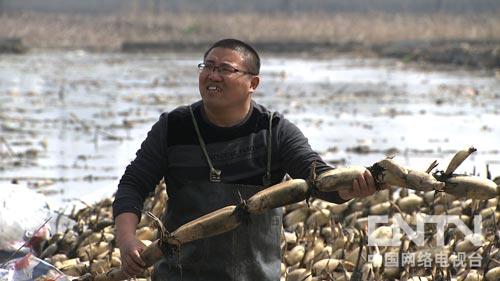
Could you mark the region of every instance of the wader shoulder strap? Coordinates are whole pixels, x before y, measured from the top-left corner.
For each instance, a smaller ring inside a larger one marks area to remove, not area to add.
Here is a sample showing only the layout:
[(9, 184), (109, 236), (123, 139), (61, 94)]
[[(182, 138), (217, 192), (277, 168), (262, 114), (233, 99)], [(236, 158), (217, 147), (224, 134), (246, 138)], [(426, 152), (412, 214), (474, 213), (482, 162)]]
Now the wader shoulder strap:
[(272, 145), (272, 122), (274, 114), (273, 110), (269, 114), (269, 125), (267, 137), (267, 163), (266, 172), (263, 179), (263, 183), (264, 187), (269, 187), (271, 184), (271, 165)]
[(191, 106), (190, 104), (189, 108), (193, 123), (200, 145), (206, 160), (210, 168), (209, 179), (212, 182), (221, 182), (221, 170), (219, 170), (215, 169), (209, 157), (206, 147), (205, 143), (202, 137)]

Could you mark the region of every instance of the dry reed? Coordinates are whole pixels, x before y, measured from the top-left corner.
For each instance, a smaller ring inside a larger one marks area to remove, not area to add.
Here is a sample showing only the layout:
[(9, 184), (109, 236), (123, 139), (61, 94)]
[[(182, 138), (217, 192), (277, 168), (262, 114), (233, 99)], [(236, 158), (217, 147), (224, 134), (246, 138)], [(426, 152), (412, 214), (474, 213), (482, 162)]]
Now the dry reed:
[(340, 42), (357, 41), (369, 44), (393, 41), (459, 39), (495, 40), (500, 39), (500, 18), (487, 14), (426, 14), (352, 13), (328, 14), (324, 13), (276, 14), (241, 13), (225, 14), (210, 13), (206, 14), (139, 13), (106, 15), (62, 14), (26, 12), (24, 13), (7, 13), (0, 15), (0, 37), (21, 37), (27, 46), (37, 48), (75, 48), (118, 49), (123, 41), (144, 41), (153, 42), (176, 41), (189, 43), (194, 42), (210, 42), (222, 37), (234, 37), (249, 41), (312, 42)]

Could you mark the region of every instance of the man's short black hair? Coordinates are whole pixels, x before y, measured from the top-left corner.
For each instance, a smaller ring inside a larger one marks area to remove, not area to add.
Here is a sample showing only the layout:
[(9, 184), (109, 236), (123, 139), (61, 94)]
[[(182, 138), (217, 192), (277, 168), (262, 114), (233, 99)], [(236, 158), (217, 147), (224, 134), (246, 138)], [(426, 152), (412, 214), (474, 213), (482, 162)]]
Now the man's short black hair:
[(253, 74), (259, 74), (260, 70), (260, 58), (255, 49), (246, 43), (236, 39), (223, 39), (216, 42), (206, 51), (204, 55), (205, 60), (209, 52), (213, 49), (218, 47), (230, 49), (239, 52), (244, 56), (246, 63), (249, 68), (247, 71)]

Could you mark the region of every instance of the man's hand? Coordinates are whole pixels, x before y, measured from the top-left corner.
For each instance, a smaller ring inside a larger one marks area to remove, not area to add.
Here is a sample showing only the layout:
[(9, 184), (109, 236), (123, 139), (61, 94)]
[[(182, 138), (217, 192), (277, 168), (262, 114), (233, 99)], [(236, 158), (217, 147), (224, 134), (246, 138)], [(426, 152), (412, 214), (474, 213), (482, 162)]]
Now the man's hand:
[(359, 198), (366, 197), (375, 193), (376, 191), (375, 183), (374, 179), (369, 171), (370, 170), (365, 170), (364, 174), (353, 181), (352, 189), (343, 189), (338, 192), (340, 197), (344, 200), (349, 200), (356, 197)]
[(143, 272), (147, 268), (145, 263), (140, 256), (140, 253), (144, 250), (145, 246), (143, 243), (134, 236), (127, 239), (122, 239), (122, 240), (119, 246), (120, 250), (122, 264), (121, 267), (123, 272), (127, 274), (131, 278), (132, 278)]
[(140, 253), (144, 250), (145, 246), (141, 241), (136, 238), (135, 233), (136, 228), (139, 221), (137, 216), (133, 213), (122, 213), (115, 218), (115, 231), (117, 240), (117, 244), (120, 250), (122, 264), (121, 268), (125, 274), (132, 278), (141, 273), (146, 269), (146, 265), (140, 256)]

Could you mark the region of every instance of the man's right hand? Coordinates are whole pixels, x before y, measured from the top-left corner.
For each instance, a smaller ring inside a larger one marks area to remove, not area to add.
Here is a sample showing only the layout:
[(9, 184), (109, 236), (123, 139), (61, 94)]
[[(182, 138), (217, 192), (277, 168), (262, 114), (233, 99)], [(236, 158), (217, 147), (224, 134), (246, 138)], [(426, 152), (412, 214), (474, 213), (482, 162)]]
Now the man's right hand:
[(123, 272), (131, 278), (135, 277), (146, 269), (146, 265), (140, 256), (145, 247), (145, 246), (141, 241), (136, 238), (135, 233), (139, 219), (134, 213), (122, 213), (115, 218), (115, 229), (117, 244), (120, 250), (122, 266), (121, 267)]
[(127, 274), (131, 278), (132, 278), (142, 273), (146, 269), (146, 265), (140, 256), (145, 247), (143, 243), (134, 236), (126, 239), (122, 239), (122, 240), (119, 244), (120, 251), (122, 264), (121, 267), (123, 272)]

